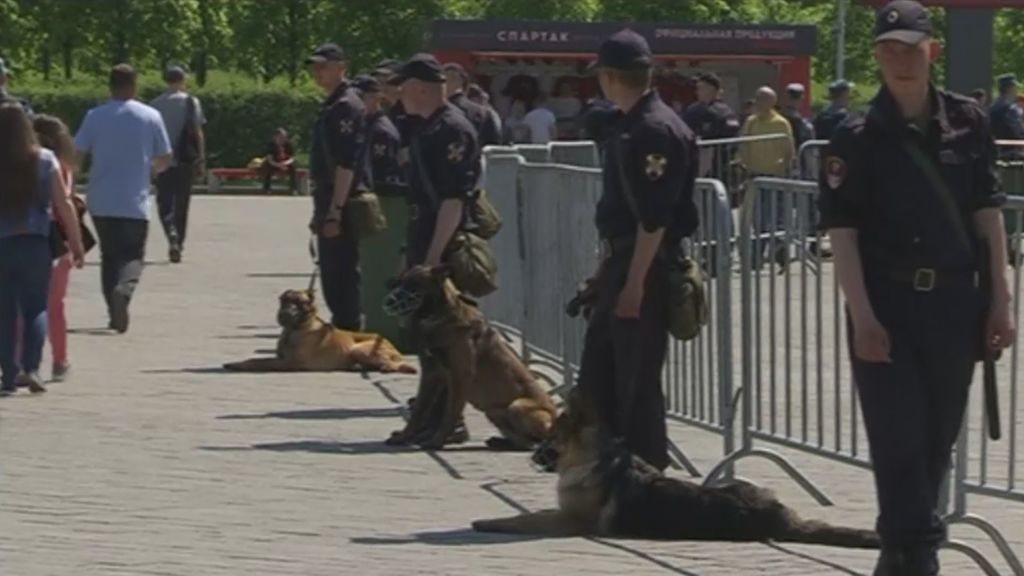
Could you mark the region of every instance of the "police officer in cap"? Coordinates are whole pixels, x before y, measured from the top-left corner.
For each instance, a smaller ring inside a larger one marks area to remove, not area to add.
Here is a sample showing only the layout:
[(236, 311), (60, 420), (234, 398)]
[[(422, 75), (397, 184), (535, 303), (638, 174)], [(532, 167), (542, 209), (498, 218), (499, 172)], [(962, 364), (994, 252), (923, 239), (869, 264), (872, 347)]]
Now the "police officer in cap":
[[(721, 80), (715, 73), (705, 72), (696, 76), (697, 101), (689, 106), (684, 115), (685, 123), (703, 140), (727, 139), (737, 137), (743, 124), (734, 111), (722, 98)], [(727, 172), (735, 151), (734, 146), (725, 147), (717, 146), (713, 148), (705, 148), (701, 153), (701, 175), (727, 180)]]
[[(998, 140), (1024, 140), (1024, 113), (1017, 99), (1019, 84), (1015, 74), (1005, 74), (997, 78), (999, 97), (990, 110), (991, 125), (994, 138)], [(1024, 147), (1004, 147), (1000, 152), (1001, 159), (1012, 160), (1024, 159)]]
[(33, 112), (32, 108), (29, 102), (25, 99), (12, 96), (7, 89), (10, 75), (10, 71), (4, 60), (0, 57), (0, 103), (14, 102), (18, 104), (31, 116)]
[(360, 93), (365, 107), (367, 131), (366, 142), (367, 147), (365, 176), (372, 189), (379, 193), (405, 196), (405, 179), (398, 161), (399, 152), (401, 147), (401, 137), (392, 120), (385, 114), (383, 97), (380, 83), (372, 76), (365, 75), (354, 78), (352, 83), (354, 88)]
[(851, 91), (854, 85), (846, 80), (838, 80), (829, 85), (829, 97), (832, 103), (814, 119), (814, 131), (817, 139), (826, 140), (831, 139), (837, 127), (847, 120), (850, 115), (849, 107)]
[(645, 38), (627, 29), (611, 36), (599, 48), (596, 66), (602, 92), (619, 110), (606, 145), (603, 175), (603, 194), (596, 208), (596, 227), (606, 251), (595, 280), (598, 296), (589, 318), (578, 384), (598, 410), (600, 431), (605, 439), (621, 438), (630, 451), (661, 470), (669, 464), (661, 375), (668, 344), (669, 268), (678, 261), (681, 240), (695, 230), (699, 221), (693, 198), (697, 164), (696, 136), (652, 88), (652, 55)]
[(494, 120), (488, 109), (470, 100), (465, 92), (469, 82), (468, 72), (458, 63), (448, 63), (443, 68), (446, 80), (448, 101), (464, 112), (477, 132), (480, 146), (497, 145), (501, 143), (501, 127)]
[[(416, 120), (408, 136), (408, 162), (410, 218), (406, 248), (405, 269), (421, 265), (434, 268), (441, 264), (449, 244), (457, 231), (473, 225), (466, 218), (465, 203), (471, 201), (475, 194), (482, 169), (480, 150), (475, 129), (462, 111), (446, 100), (445, 93), (445, 75), (434, 55), (422, 53), (413, 56), (398, 69), (391, 82), (401, 87), (401, 99), (405, 112)], [(461, 443), (469, 438), (462, 421), (445, 443)], [(443, 395), (433, 403), (434, 409), (428, 418), (432, 422), (440, 422), (445, 401)], [(420, 352), (420, 363), (425, 374), (438, 359), (427, 352)]]
[(795, 149), (799, 152), (800, 148), (803, 143), (814, 139), (815, 134), (813, 125), (803, 115), (800, 109), (806, 92), (805, 86), (797, 82), (787, 85), (785, 92), (785, 98), (782, 104), (780, 112), (790, 124), (794, 140)]
[[(950, 466), (951, 449), (960, 430), (974, 367), (983, 345), (997, 350), (1015, 342), (1015, 330), (1006, 269), (1006, 248), (994, 162), (994, 147), (983, 110), (971, 99), (943, 91), (930, 82), (929, 70), (942, 48), (931, 36), (932, 27), (927, 10), (912, 0), (897, 0), (880, 9), (876, 18), (874, 54), (884, 82), (866, 117), (854, 119), (838, 128), (826, 152), (821, 181), (821, 227), (828, 229), (835, 255), (836, 274), (846, 299), (851, 362), (870, 446), (880, 512), (877, 527), (884, 546), (874, 575), (929, 576), (940, 573), (936, 549), (946, 539), (945, 527), (936, 513), (941, 487)], [(991, 251), (991, 307), (987, 318), (981, 317), (982, 303), (976, 283), (978, 242), (986, 242)]]
[(332, 314), (332, 324), (340, 329), (359, 330), (362, 326), (360, 274), (358, 241), (348, 223), (346, 202), (359, 185), (365, 184), (362, 174), (364, 164), (366, 125), (365, 107), (359, 95), (346, 80), (346, 60), (342, 49), (335, 44), (323, 44), (306, 61), (316, 82), (327, 94), (316, 119), (311, 140), (310, 165), (313, 185), (314, 214), (309, 228), (317, 235), (319, 261), (324, 298)]

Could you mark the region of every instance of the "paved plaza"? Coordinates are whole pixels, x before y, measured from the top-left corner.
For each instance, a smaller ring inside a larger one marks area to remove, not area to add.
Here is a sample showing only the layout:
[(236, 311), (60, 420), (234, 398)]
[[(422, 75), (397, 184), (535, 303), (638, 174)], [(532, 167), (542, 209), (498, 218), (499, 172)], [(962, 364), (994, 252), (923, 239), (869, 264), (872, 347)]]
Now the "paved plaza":
[[(230, 375), (218, 368), (223, 362), (273, 350), (277, 331), (274, 319), (277, 295), (284, 289), (306, 287), (311, 267), (306, 246), (309, 199), (200, 197), (194, 200), (190, 239), (182, 266), (166, 265), (166, 246), (156, 222), (151, 230), (148, 267), (134, 303), (131, 330), (124, 337), (109, 334), (99, 292), (98, 255), (73, 276), (69, 294), (71, 378), (42, 397), (22, 395), (0, 401), (0, 576), (269, 576), (404, 575), (670, 574), (707, 576), (871, 574), (874, 552), (792, 545), (521, 538), (477, 534), (468, 529), (471, 520), (552, 506), (555, 477), (533, 471), (526, 455), (483, 451), (482, 443), (493, 431), (478, 412), (466, 412), (473, 441), (451, 450), (429, 453), (386, 447), (381, 441), (402, 423), (402, 407), (415, 388), (416, 378), (357, 374)], [(874, 491), (868, 472), (816, 458), (784, 452), (835, 500), (835, 507), (821, 508), (771, 463), (747, 459), (738, 466), (740, 475), (776, 490), (782, 499), (808, 516), (865, 528), (873, 523)], [(1024, 556), (1024, 506), (972, 496), (971, 509), (994, 521)], [(721, 440), (695, 428), (672, 424), (671, 436), (704, 472), (721, 457)], [(943, 551), (944, 574), (962, 576), (981, 573), (963, 555)], [(992, 546), (974, 529), (954, 526), (953, 537), (978, 546), (1006, 573)]]

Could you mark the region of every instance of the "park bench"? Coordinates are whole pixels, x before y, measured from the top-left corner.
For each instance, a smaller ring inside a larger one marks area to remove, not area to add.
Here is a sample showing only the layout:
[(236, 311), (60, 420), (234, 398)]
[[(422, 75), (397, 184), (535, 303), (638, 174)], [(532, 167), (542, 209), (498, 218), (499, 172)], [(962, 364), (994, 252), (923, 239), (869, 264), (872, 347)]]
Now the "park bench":
[[(222, 183), (231, 180), (251, 180), (262, 181), (262, 172), (257, 168), (214, 168), (207, 171), (207, 178), (208, 192), (212, 194), (220, 192)], [(307, 169), (297, 169), (297, 182), (300, 194), (309, 196), (309, 175)]]

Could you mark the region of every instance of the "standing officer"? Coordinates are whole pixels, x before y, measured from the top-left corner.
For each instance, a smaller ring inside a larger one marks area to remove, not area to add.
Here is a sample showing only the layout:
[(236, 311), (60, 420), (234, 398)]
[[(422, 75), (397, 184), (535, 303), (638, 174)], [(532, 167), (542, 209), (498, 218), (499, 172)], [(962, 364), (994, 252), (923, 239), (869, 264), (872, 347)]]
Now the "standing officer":
[[(406, 127), (412, 132), (402, 135), (408, 142), (408, 161), (410, 217), (406, 249), (406, 270), (421, 265), (434, 267), (440, 264), (450, 241), (458, 230), (466, 226), (464, 205), (475, 193), (482, 169), (480, 149), (475, 130), (463, 113), (445, 98), (445, 75), (439, 62), (430, 54), (421, 53), (413, 56), (397, 71), (391, 82), (401, 87), (401, 99), (404, 109), (415, 121)], [(434, 408), (427, 420), (440, 424), (447, 391), (442, 389), (431, 404)], [(468, 433), (461, 419), (446, 443), (459, 443), (468, 439)], [(427, 374), (438, 360), (427, 352), (420, 352), (420, 361), (423, 372)]]
[[(685, 123), (703, 140), (727, 139), (736, 137), (741, 130), (742, 122), (731, 107), (722, 98), (721, 80), (716, 74), (709, 72), (696, 75), (697, 101), (689, 106), (684, 115)], [(718, 179), (728, 182), (729, 168), (735, 153), (735, 147), (730, 145), (725, 147), (704, 148), (700, 154), (700, 175)]]
[(311, 174), (314, 185), (314, 213), (310, 226), (318, 238), (318, 252), (324, 298), (332, 314), (332, 324), (340, 329), (359, 330), (362, 324), (360, 296), (360, 278), (358, 242), (346, 220), (345, 205), (351, 193), (360, 182), (365, 150), (365, 109), (362, 101), (346, 80), (346, 61), (342, 49), (335, 44), (323, 44), (307, 60), (316, 83), (328, 94), (322, 104), (314, 126), (310, 158)]
[(679, 257), (680, 242), (697, 228), (698, 217), (693, 197), (697, 165), (696, 137), (677, 114), (652, 89), (652, 55), (646, 40), (631, 30), (615, 33), (600, 46), (596, 64), (602, 91), (620, 112), (606, 142), (602, 196), (596, 209), (596, 225), (606, 253), (595, 279), (598, 295), (586, 333), (578, 383), (598, 411), (603, 438), (623, 438), (627, 449), (659, 469), (667, 468), (669, 460), (661, 375), (667, 348), (669, 320), (669, 268)]
[(469, 82), (469, 76), (465, 69), (457, 63), (449, 63), (443, 67), (448, 97), (448, 101), (464, 112), (477, 132), (481, 148), (490, 145), (497, 145), (501, 143), (501, 126), (494, 122), (494, 118), (486, 108), (470, 100), (465, 92)]
[[(940, 489), (949, 468), (951, 448), (959, 432), (982, 334), (987, 345), (998, 350), (1015, 341), (1010, 292), (1006, 275), (1006, 250), (994, 164), (994, 148), (984, 112), (972, 100), (940, 90), (930, 83), (929, 66), (938, 58), (942, 47), (930, 37), (932, 29), (927, 10), (912, 0), (896, 0), (878, 11), (874, 52), (884, 83), (866, 115), (838, 128), (826, 152), (821, 181), (821, 226), (828, 229), (835, 255), (836, 274), (846, 299), (851, 362), (869, 440), (880, 511), (877, 527), (884, 547), (874, 575), (918, 576), (939, 574), (937, 548), (945, 539), (945, 528), (936, 512)], [(989, 317), (982, 319), (980, 295), (976, 286), (977, 243), (984, 240), (991, 250), (992, 291)]]
[(394, 195), (405, 195), (404, 185), (405, 179), (398, 161), (398, 157), (401, 146), (401, 137), (394, 123), (385, 113), (383, 96), (380, 83), (371, 76), (357, 76), (352, 83), (354, 88), (360, 93), (365, 108), (367, 132), (366, 141), (367, 151), (365, 176), (372, 189), (378, 193)]
[[(990, 111), (991, 126), (994, 138), (998, 140), (1024, 140), (1024, 113), (1017, 99), (1019, 84), (1015, 74), (1006, 74), (998, 77), (997, 81), (999, 96)], [(1007, 147), (1000, 151), (1000, 159), (1009, 160), (1019, 160), (1024, 159), (1024, 147)]]
[(797, 83), (793, 83), (786, 86), (785, 94), (786, 98), (782, 104), (780, 112), (790, 125), (794, 142), (795, 149), (798, 153), (803, 143), (814, 139), (815, 134), (813, 125), (804, 117), (800, 109), (806, 92), (804, 85)]
[(814, 119), (814, 129), (816, 138), (822, 140), (830, 140), (837, 128), (850, 117), (849, 105), (851, 92), (853, 84), (845, 80), (838, 80), (829, 85), (829, 97), (832, 103)]

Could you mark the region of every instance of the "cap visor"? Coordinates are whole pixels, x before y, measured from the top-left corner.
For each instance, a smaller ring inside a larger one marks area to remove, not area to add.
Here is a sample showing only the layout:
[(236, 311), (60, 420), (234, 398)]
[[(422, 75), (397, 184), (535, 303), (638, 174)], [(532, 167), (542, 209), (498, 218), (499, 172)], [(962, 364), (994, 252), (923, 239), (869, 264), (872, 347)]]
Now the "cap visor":
[(314, 55), (309, 57), (305, 60), (305, 64), (323, 63), (327, 62), (327, 58), (323, 56), (319, 55)]
[(888, 41), (895, 41), (910, 45), (918, 45), (926, 40), (931, 36), (924, 32), (905, 30), (895, 30), (880, 35), (875, 38), (875, 44)]
[(387, 80), (387, 84), (393, 86), (398, 86), (404, 83), (408, 80), (408, 77), (400, 74), (396, 74)]

